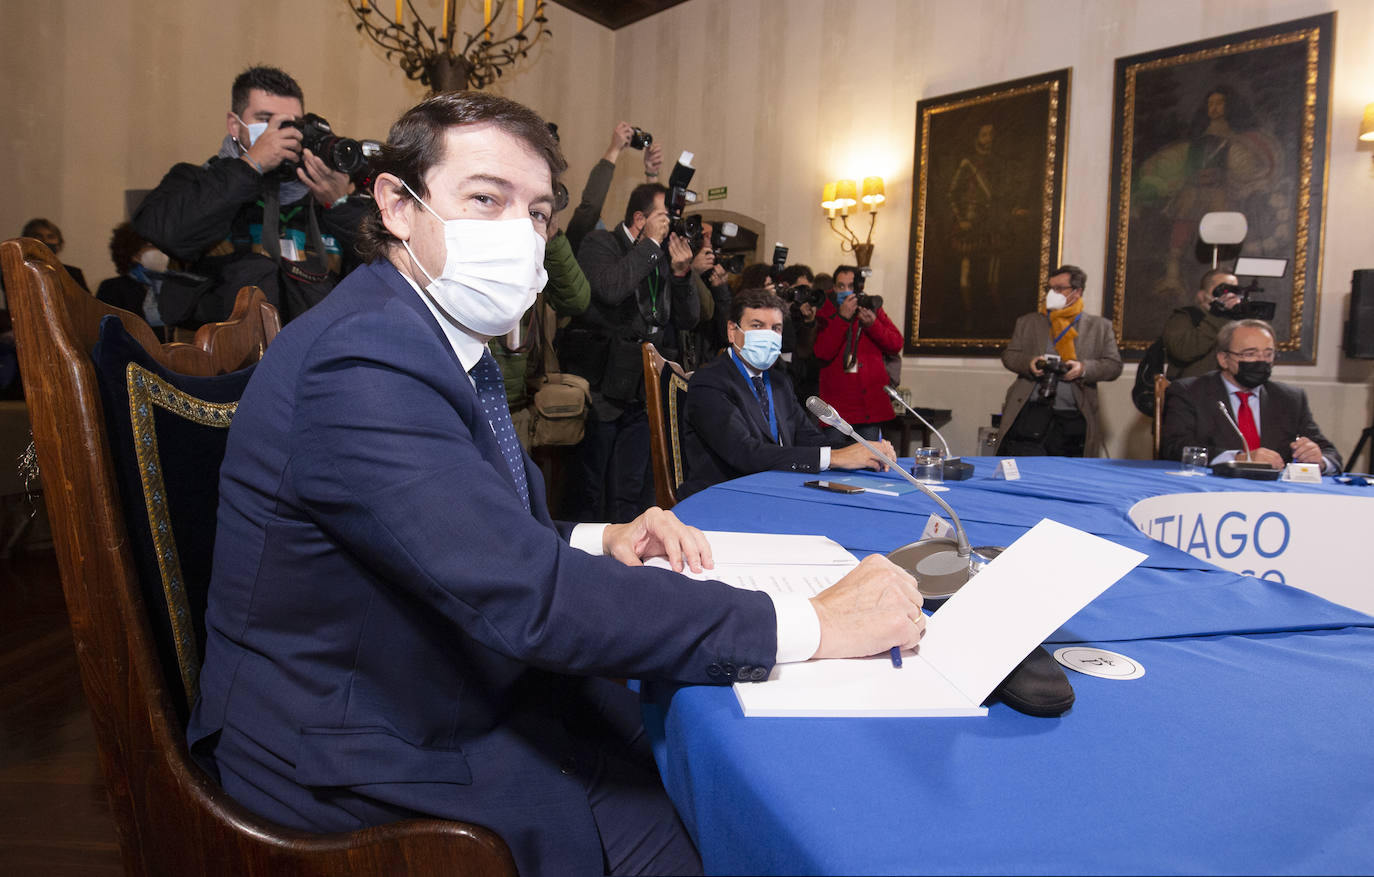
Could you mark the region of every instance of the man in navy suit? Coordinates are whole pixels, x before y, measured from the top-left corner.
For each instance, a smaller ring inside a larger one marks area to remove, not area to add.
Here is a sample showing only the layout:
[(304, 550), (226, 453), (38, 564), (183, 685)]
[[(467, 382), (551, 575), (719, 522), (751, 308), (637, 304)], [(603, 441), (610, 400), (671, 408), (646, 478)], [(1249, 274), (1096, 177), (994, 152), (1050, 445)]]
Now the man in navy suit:
[[(1216, 343), (1217, 371), (1172, 382), (1166, 391), (1160, 454), (1163, 459), (1180, 459), (1184, 446), (1204, 446), (1212, 463), (1238, 459), (1267, 463), (1277, 470), (1290, 462), (1320, 463), (1324, 475), (1341, 472), (1341, 455), (1315, 424), (1304, 390), (1269, 379), (1276, 350), (1274, 333), (1266, 322), (1249, 319), (1228, 323), (1219, 330)], [(1223, 402), (1237, 423), (1232, 425), (1217, 406)], [(1242, 448), (1237, 425), (1244, 436), (1246, 448)]]
[(366, 264), (278, 336), (258, 366), (235, 416), (223, 465), (204, 666), (187, 737), (233, 799), (279, 823), (311, 831), (340, 831), (425, 814), (482, 824), (504, 837), (522, 874), (691, 873), (701, 865), (660, 784), (642, 736), (635, 695), (597, 676), (656, 678), (711, 684), (764, 679), (777, 661), (875, 654), (916, 644), (925, 626), (914, 580), (877, 556), (814, 599), (776, 597), (641, 566), (642, 558), (665, 555), (675, 569), (711, 566), (703, 534), (657, 508), (624, 525), (566, 527), (549, 520), (538, 470), (515, 442), (499, 373), (484, 344), (514, 325), (542, 285), (542, 242), (563, 160), (542, 119), (522, 106), (493, 95), (449, 93), (426, 100), (399, 119), (374, 164), (376, 209), (359, 235)]
[[(814, 473), (830, 468), (886, 470), (886, 465), (858, 443), (835, 449), (798, 402), (785, 369), (773, 367), (779, 355), (782, 336), (784, 302), (766, 289), (743, 290), (733, 297), (727, 330), (730, 346), (709, 363), (694, 372), (689, 382), (684, 447), (688, 474), (679, 494), (684, 497), (716, 483), (767, 469)], [(876, 443), (891, 457), (896, 456), (891, 445), (884, 439)]]

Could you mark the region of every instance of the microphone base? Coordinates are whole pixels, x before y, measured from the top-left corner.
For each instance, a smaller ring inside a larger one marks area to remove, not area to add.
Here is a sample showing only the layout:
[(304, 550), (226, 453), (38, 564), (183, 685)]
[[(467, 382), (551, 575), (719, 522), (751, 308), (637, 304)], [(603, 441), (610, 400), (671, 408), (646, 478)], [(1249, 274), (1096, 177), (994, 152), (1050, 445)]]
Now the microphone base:
[(928, 607), (941, 605), (989, 562), (1006, 549), (999, 546), (976, 546), (969, 558), (959, 558), (957, 541), (949, 538), (933, 537), (912, 542), (885, 555), (889, 560), (916, 578), (918, 588)]
[(943, 480), (948, 481), (958, 481), (971, 479), (974, 473), (974, 465), (963, 461), (959, 458), (951, 458), (943, 462)]

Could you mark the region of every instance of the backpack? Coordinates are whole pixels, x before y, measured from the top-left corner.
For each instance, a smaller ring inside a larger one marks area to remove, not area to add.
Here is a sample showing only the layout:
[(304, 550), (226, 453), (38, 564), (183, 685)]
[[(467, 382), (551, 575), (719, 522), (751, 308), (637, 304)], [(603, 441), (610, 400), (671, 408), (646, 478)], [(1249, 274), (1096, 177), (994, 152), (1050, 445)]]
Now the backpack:
[(1136, 408), (1144, 415), (1154, 417), (1155, 394), (1154, 389), (1156, 376), (1164, 373), (1166, 361), (1165, 350), (1162, 338), (1157, 338), (1146, 350), (1137, 367), (1134, 385), (1131, 391), (1132, 400)]

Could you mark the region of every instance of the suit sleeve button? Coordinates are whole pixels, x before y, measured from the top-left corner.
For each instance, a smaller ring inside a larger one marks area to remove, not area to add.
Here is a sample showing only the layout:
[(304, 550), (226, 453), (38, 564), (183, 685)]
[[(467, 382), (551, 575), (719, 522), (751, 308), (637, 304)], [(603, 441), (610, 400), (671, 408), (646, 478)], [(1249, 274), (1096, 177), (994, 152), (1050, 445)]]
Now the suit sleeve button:
[(707, 675), (714, 678), (722, 675), (723, 671), (721, 665), (718, 663), (712, 662), (707, 668)]

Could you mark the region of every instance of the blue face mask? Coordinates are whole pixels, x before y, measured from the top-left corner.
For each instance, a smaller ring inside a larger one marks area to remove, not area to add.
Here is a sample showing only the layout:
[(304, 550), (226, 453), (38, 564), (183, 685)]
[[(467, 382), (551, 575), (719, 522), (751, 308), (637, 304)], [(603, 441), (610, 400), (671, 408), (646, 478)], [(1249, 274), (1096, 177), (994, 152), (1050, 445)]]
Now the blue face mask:
[(836, 306), (841, 305), (849, 297), (855, 294), (853, 290), (837, 290), (835, 294)]
[(770, 329), (744, 331), (745, 341), (743, 347), (738, 350), (743, 360), (751, 366), (762, 371), (769, 369), (779, 357), (781, 348), (781, 335)]

